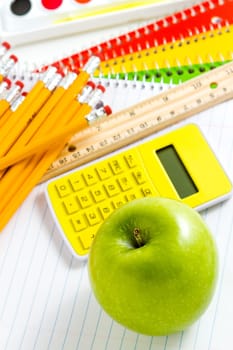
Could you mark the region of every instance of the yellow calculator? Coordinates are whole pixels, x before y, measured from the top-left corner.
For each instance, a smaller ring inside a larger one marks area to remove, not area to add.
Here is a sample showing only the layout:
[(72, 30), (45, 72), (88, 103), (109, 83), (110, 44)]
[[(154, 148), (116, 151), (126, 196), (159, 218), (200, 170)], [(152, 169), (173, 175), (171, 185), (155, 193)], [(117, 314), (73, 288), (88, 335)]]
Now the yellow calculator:
[(101, 223), (117, 208), (127, 202), (141, 197), (154, 196), (160, 196), (177, 199), (199, 210), (203, 209), (220, 201), (227, 198), (231, 194), (232, 184), (203, 135), (197, 126), (193, 124), (189, 124), (140, 144), (114, 154), (81, 167), (47, 182), (45, 191), (47, 200), (60, 231), (69, 247), (74, 255), (81, 258), (87, 256), (94, 237)]

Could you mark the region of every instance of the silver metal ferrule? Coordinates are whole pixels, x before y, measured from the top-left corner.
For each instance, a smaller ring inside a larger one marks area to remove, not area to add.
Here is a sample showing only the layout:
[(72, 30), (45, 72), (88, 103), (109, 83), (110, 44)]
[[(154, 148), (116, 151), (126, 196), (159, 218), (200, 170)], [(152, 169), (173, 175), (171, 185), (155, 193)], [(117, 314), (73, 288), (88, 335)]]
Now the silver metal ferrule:
[(20, 95), (15, 98), (11, 104), (11, 109), (13, 112), (16, 111), (20, 104), (24, 101), (25, 97), (25, 96), (20, 94)]
[(81, 103), (88, 103), (89, 100), (91, 95), (93, 92), (94, 87), (90, 85), (85, 85), (81, 92), (77, 97), (77, 100)]
[(91, 93), (91, 95), (89, 97), (87, 102), (89, 106), (94, 107), (97, 103), (102, 95), (103, 95), (103, 91), (101, 89), (97, 88)]
[(0, 55), (0, 68), (1, 70), (4, 66), (4, 56), (1, 57)]
[(60, 86), (67, 90), (69, 87), (73, 82), (76, 79), (77, 75), (77, 74), (73, 72), (68, 72), (61, 80), (59, 84), (59, 86)]
[(8, 62), (0, 59), (0, 75), (5, 76), (6, 76), (8, 72), (6, 68), (8, 67), (6, 65), (7, 63)]
[(43, 81), (45, 85), (50, 81), (57, 72), (57, 71), (56, 67), (52, 66), (49, 66), (51, 67), (47, 67), (49, 68), (43, 73), (42, 74), (41, 80)]
[(55, 75), (44, 85), (48, 88), (49, 91), (53, 91), (58, 85), (62, 79), (62, 75), (58, 73), (53, 74)]
[(9, 57), (4, 64), (4, 68), (3, 66), (2, 68), (4, 72), (1, 74), (6, 75), (7, 75), (15, 64), (16, 64), (16, 61), (13, 59)]
[(86, 121), (87, 119), (88, 124), (90, 124), (94, 122), (98, 119), (96, 112), (96, 110), (93, 110), (93, 111), (89, 113), (89, 114), (85, 116)]
[(21, 89), (18, 85), (15, 85), (13, 86), (9, 89), (8, 90), (8, 91), (5, 98), (10, 104), (19, 93)]
[(1, 92), (0, 96), (0, 100), (6, 100), (6, 97), (8, 93), (9, 89), (5, 89)]
[[(8, 87), (8, 86), (7, 82), (3, 81), (2, 82), (0, 85), (0, 95), (5, 91), (7, 91)], [(1, 99), (1, 95), (0, 97)]]
[(100, 58), (96, 56), (92, 56), (84, 66), (83, 69), (85, 71), (89, 74), (93, 74), (95, 70), (99, 67), (100, 62)]
[(0, 46), (0, 59), (4, 56), (7, 51), (6, 47), (4, 46)]
[(88, 123), (90, 124), (96, 122), (96, 121), (102, 119), (100, 118), (106, 117), (107, 114), (105, 110), (104, 106), (100, 108), (94, 110), (85, 117)]
[(0, 47), (0, 58), (2, 58), (10, 48), (9, 43), (8, 45), (5, 41), (5, 43), (2, 43)]

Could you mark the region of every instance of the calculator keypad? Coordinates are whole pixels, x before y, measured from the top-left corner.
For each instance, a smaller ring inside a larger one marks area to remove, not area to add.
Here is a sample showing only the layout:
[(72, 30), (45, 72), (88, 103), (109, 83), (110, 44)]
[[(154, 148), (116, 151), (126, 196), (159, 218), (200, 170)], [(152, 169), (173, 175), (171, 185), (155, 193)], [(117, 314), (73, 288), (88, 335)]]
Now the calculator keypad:
[(158, 192), (148, 176), (143, 165), (140, 155), (136, 149), (134, 149), (108, 159), (72, 172), (57, 179), (51, 181), (48, 185), (47, 192), (58, 222), (67, 240), (78, 255), (86, 255), (88, 252), (94, 237), (101, 223), (116, 209), (128, 202), (137, 198), (155, 195), (158, 195)]

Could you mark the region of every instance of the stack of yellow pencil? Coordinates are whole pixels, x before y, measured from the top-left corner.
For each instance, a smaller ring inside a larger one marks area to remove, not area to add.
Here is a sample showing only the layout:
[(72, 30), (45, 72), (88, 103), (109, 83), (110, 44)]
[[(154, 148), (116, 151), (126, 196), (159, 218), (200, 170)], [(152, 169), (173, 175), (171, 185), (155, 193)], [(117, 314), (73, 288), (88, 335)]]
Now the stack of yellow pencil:
[[(101, 97), (105, 89), (101, 86), (97, 86), (89, 80), (90, 76), (100, 64), (98, 57), (92, 57), (78, 74), (70, 72), (63, 76), (54, 66), (47, 69), (27, 94), (22, 93), (23, 86), (19, 81), (11, 85), (4, 75), (0, 85), (0, 137), (1, 141), (0, 158), (1, 165), (0, 170), (0, 231), (5, 226), (11, 217), (33, 188), (40, 180), (50, 165), (58, 156), (71, 136), (76, 132), (86, 127), (96, 118), (112, 112), (102, 104)], [(99, 109), (95, 114), (95, 107)]]

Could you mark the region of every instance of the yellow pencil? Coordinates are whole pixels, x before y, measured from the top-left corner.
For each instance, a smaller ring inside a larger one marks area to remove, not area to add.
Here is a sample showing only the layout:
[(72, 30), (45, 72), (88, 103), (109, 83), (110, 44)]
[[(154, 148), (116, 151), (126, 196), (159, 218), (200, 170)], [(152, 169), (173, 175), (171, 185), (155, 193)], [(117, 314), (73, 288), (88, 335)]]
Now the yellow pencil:
[[(55, 128), (59, 129), (59, 127), (63, 128), (64, 119), (66, 120), (68, 116), (72, 115), (77, 111), (80, 106), (80, 101), (77, 99), (69, 102), (69, 106), (68, 111), (63, 112), (63, 109), (60, 108), (61, 111), (53, 110), (54, 104), (61, 106), (65, 103), (63, 97), (65, 94), (65, 90), (63, 86), (62, 88), (58, 88), (57, 95), (56, 91), (38, 113), (30, 124), (18, 138), (11, 148), (6, 154), (8, 157), (14, 156), (15, 152), (19, 152), (23, 153), (26, 145), (30, 143), (34, 136), (49, 138), (49, 133)], [(84, 102), (85, 96), (92, 91), (94, 87), (92, 82), (88, 82), (86, 86), (83, 89), (82, 93), (78, 95)], [(73, 81), (73, 77), (69, 75), (69, 80), (65, 79), (62, 84), (62, 86), (69, 85), (68, 80)], [(4, 175), (4, 171), (0, 171), (0, 178)], [(49, 115), (49, 113), (52, 109), (52, 111)]]
[(66, 127), (62, 130), (56, 131), (51, 134), (49, 134), (47, 138), (43, 138), (37, 139), (26, 146), (20, 150), (15, 150), (14, 153), (8, 154), (0, 159), (0, 169), (4, 169), (9, 167), (33, 155), (42, 153), (55, 148), (60, 144), (61, 140), (65, 139), (69, 139), (75, 134), (81, 131), (88, 126), (93, 123), (112, 113), (111, 107), (107, 105), (101, 107), (97, 110), (95, 110), (91, 113), (86, 115), (82, 118), (75, 119)]
[[(46, 140), (53, 129), (56, 128), (57, 132), (60, 133), (62, 132), (64, 127), (74, 114), (76, 114), (81, 107), (81, 103), (85, 103), (88, 97), (94, 88), (93, 84), (88, 83), (83, 89), (82, 93), (78, 95), (76, 99), (70, 102), (68, 110), (64, 113), (64, 117), (62, 118), (56, 113), (52, 113), (46, 123), (42, 124), (40, 128), (36, 130), (32, 129), (33, 132), (36, 131), (36, 137), (42, 137)], [(30, 144), (30, 142), (34, 134), (25, 132), (17, 140), (7, 154), (6, 157), (15, 157), (15, 152), (24, 153), (25, 145)], [(0, 171), (0, 178), (4, 176), (4, 171)], [(29, 127), (27, 130), (32, 131)], [(0, 184), (0, 192), (1, 190), (1, 183)], [(41, 150), (39, 153), (42, 154)], [(37, 127), (37, 123), (36, 124)]]
[[(16, 111), (11, 113), (8, 120), (0, 130), (0, 139), (3, 140), (1, 147), (0, 154), (1, 156), (7, 153), (8, 151), (16, 141), (21, 134), (26, 128), (34, 118), (36, 114), (51, 95), (53, 89), (50, 89), (49, 85), (50, 79), (46, 84), (44, 78), (37, 82), (31, 92), (29, 92), (23, 102)], [(52, 81), (57, 78), (53, 69)], [(54, 88), (53, 83), (52, 86)], [(47, 75), (46, 78), (47, 81)]]
[(19, 106), (24, 100), (27, 94), (27, 93), (23, 91), (20, 95), (16, 96), (16, 98), (11, 102), (10, 106), (4, 114), (0, 119), (0, 129), (2, 129), (3, 125), (9, 121), (13, 111), (14, 112), (15, 112)]
[[(62, 140), (57, 148), (42, 154), (36, 155), (30, 158), (18, 163), (9, 169), (6, 173), (2, 178), (0, 182), (0, 198), (2, 199), (0, 203), (0, 214), (1, 220), (0, 228), (4, 219), (5, 215), (7, 214), (6, 209), (12, 201), (16, 202), (20, 205), (18, 197), (18, 193), (21, 193), (21, 199), (22, 197), (22, 193), (28, 194), (32, 189), (39, 181), (51, 163), (58, 155), (62, 150), (67, 140)], [(33, 187), (29, 187), (29, 183), (33, 183)]]
[(11, 86), (11, 81), (9, 79), (5, 78), (4, 78), (2, 82), (0, 84), (0, 120), (1, 118), (5, 112), (6, 111), (5, 104), (6, 103), (5, 100), (6, 95), (9, 90), (9, 89)]
[[(65, 139), (62, 144), (61, 141), (56, 148), (48, 151), (42, 155), (37, 155), (33, 157), (28, 161), (24, 161), (24, 165), (22, 164), (23, 162), (17, 163), (14, 167), (10, 168), (9, 174), (11, 170), (17, 168), (17, 173), (22, 175), (16, 181), (8, 180), (4, 185), (5, 189), (8, 188), (8, 191), (5, 191), (5, 194), (0, 204), (0, 230), (2, 230), (16, 210), (22, 203), (26, 197), (31, 191), (34, 186), (38, 183), (45, 172), (53, 160), (59, 155), (63, 148), (65, 144)], [(7, 176), (2, 179), (3, 183)], [(15, 179), (15, 176), (12, 177)]]
[[(62, 101), (63, 101), (63, 97), (66, 91), (74, 80), (74, 76), (77, 76), (72, 73), (68, 73), (67, 76), (63, 77), (49, 98), (38, 112), (35, 117), (28, 126), (19, 137), (13, 147), (9, 151), (8, 153), (14, 152), (23, 147), (36, 135), (37, 131), (41, 132), (45, 126), (51, 123), (51, 113), (56, 106)], [(59, 119), (56, 115), (56, 121)]]
[(5, 91), (5, 95), (3, 99), (0, 102), (0, 128), (4, 123), (4, 119), (3, 117), (6, 112), (11, 106), (11, 104), (21, 91), (23, 89), (24, 85), (21, 81), (16, 81), (14, 85), (10, 87)]
[[(27, 172), (23, 172), (24, 177), (20, 178), (21, 182), (17, 189), (17, 192), (12, 195), (8, 199), (7, 204), (1, 205), (0, 212), (0, 218), (1, 216), (0, 225), (0, 232), (10, 219), (13, 214), (22, 203), (26, 197), (31, 191), (34, 186), (38, 183), (45, 172), (51, 163), (59, 154), (62, 150), (65, 144), (61, 143), (57, 148), (47, 152), (41, 156), (34, 156), (30, 161), (30, 167), (27, 167)], [(21, 165), (19, 168), (21, 169)]]
[[(80, 93), (84, 85), (88, 80), (91, 74), (95, 71), (98, 66), (100, 62), (98, 57), (92, 56), (88, 61), (81, 72), (77, 75), (74, 73), (68, 73), (68, 76), (64, 80), (64, 86), (61, 86), (60, 89), (56, 89), (52, 96), (45, 105), (42, 111), (38, 113), (36, 117), (27, 129), (21, 134), (20, 139), (21, 144), (27, 144), (34, 135), (41, 124), (46, 121), (46, 126), (45, 130), (50, 128), (53, 124), (55, 118), (60, 124), (60, 119), (63, 115), (65, 116), (67, 109), (71, 108), (72, 101), (73, 101), (76, 95)], [(10, 139), (8, 145), (11, 141)]]
[(81, 91), (86, 83), (87, 83), (90, 76), (97, 68), (99, 66), (100, 60), (98, 57), (94, 56), (92, 57), (91, 57), (83, 68), (78, 74), (63, 96), (61, 103), (58, 103), (52, 112), (58, 116), (62, 116), (67, 110), (69, 107), (70, 109), (70, 104)]
[[(4, 176), (2, 178), (0, 182), (0, 196), (3, 200), (0, 204), (0, 210), (1, 224), (5, 221), (4, 217), (10, 218), (12, 211), (11, 206), (11, 202), (15, 200), (18, 205), (13, 205), (14, 208), (18, 207), (21, 202), (17, 198), (26, 198), (21, 194), (23, 193), (27, 194), (32, 188), (28, 189), (29, 183), (36, 185), (47, 169), (52, 161), (54, 160), (64, 147), (64, 143), (61, 142), (58, 148), (54, 150), (48, 154), (47, 153), (43, 156), (37, 155), (31, 158), (18, 163), (12, 167), (8, 169)], [(92, 59), (90, 63), (85, 67), (86, 71), (79, 73), (79, 83), (76, 87), (77, 91), (81, 91), (83, 87), (83, 81), (87, 80), (92, 72), (92, 70), (97, 68), (96, 64), (98, 60)], [(61, 128), (68, 123), (71, 119), (67, 116), (66, 120), (60, 123), (59, 128)], [(67, 114), (70, 115), (71, 110), (67, 109)], [(29, 177), (33, 178), (35, 180), (29, 182)], [(19, 191), (21, 193), (19, 197), (18, 195)], [(73, 83), (70, 88), (73, 88)], [(9, 210), (5, 209), (9, 207)]]
[[(76, 108), (77, 104), (74, 99), (76, 95), (80, 93), (83, 88), (82, 94), (89, 93), (93, 87), (93, 82), (87, 82), (89, 78), (90, 76), (98, 66), (100, 61), (98, 57), (91, 57), (81, 72), (77, 75), (74, 73), (69, 73), (61, 82), (61, 86), (57, 87), (52, 96), (38, 113), (35, 118), (30, 124), (28, 128), (24, 130), (19, 139), (17, 143), (17, 149), (22, 146), (26, 145), (39, 130), (40, 133), (50, 131), (54, 126), (59, 127), (63, 118), (66, 118), (67, 109), (72, 110), (72, 103), (75, 103), (74, 108)], [(86, 87), (82, 88), (86, 82), (87, 83)], [(54, 124), (58, 122), (59, 120), (59, 124)]]

